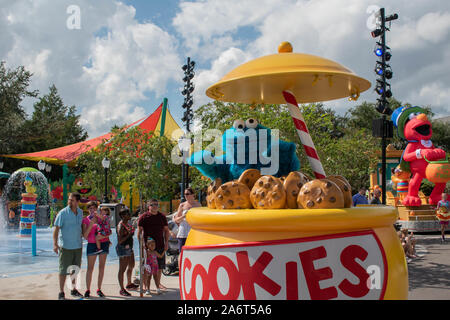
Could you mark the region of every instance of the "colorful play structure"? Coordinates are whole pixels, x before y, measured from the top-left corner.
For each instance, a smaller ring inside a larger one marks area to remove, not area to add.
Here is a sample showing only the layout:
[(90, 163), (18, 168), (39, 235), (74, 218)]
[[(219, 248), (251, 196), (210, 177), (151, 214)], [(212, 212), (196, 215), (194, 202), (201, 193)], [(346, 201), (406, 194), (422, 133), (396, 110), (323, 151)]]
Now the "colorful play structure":
[(26, 189), (26, 193), (22, 193), (21, 208), (20, 225), (20, 229), (19, 233), (20, 237), (31, 237), (32, 226), (35, 221), (35, 211), (37, 202), (36, 199), (37, 199), (36, 188), (32, 184), (34, 183), (30, 177), (28, 171), (24, 183)]
[[(80, 193), (82, 197), (81, 206), (83, 208), (89, 200), (96, 200), (100, 199), (96, 195), (92, 194), (90, 187), (85, 185), (82, 179), (75, 177), (69, 173), (69, 168), (75, 165), (78, 157), (82, 154), (96, 147), (104, 141), (108, 141), (112, 136), (111, 132), (98, 137), (70, 145), (53, 149), (23, 154), (0, 155), (6, 158), (13, 158), (33, 161), (37, 162), (41, 160), (54, 165), (61, 165), (63, 168), (63, 176), (62, 181), (52, 181), (51, 186), (52, 197), (56, 201), (60, 201), (64, 206), (67, 202), (68, 193), (72, 191), (76, 191)], [(125, 128), (139, 127), (147, 132), (152, 131), (176, 140), (184, 133), (172, 116), (168, 108), (168, 101), (165, 97), (163, 101), (150, 116), (141, 119), (130, 124)], [(135, 211), (139, 208), (141, 201), (139, 191), (128, 183), (124, 183), (118, 188), (113, 188), (112, 192), (117, 201), (121, 201), (128, 207)], [(177, 201), (173, 200), (172, 205), (167, 201), (162, 201), (162, 209), (169, 213), (169, 208), (177, 205)]]

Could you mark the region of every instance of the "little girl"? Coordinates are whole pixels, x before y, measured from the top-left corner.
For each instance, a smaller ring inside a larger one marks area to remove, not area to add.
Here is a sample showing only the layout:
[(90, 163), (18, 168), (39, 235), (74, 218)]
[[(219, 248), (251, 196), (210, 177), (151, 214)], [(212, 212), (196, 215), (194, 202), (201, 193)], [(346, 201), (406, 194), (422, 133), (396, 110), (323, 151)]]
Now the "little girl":
[[(100, 240), (111, 235), (112, 234), (110, 226), (110, 219), (109, 217), (110, 213), (110, 209), (106, 207), (102, 207), (100, 211), (101, 211), (101, 219), (97, 219), (97, 230), (95, 234), (96, 236), (95, 240), (96, 240), (97, 251), (96, 254), (100, 253), (102, 252)], [(109, 242), (111, 246), (111, 242), (109, 241)]]
[(450, 215), (450, 201), (447, 200), (447, 194), (443, 192), (442, 196), (442, 200), (439, 201), (437, 205), (437, 216), (440, 221), (441, 229), (441, 237), (442, 235), (441, 243), (445, 243), (445, 230), (448, 225), (449, 225)]
[(164, 251), (161, 255), (155, 250), (156, 246), (155, 240), (153, 238), (149, 237), (146, 242), (146, 248), (144, 258), (144, 267), (145, 271), (144, 274), (144, 283), (146, 287), (146, 295), (150, 295), (150, 284), (152, 276), (153, 275), (156, 287), (157, 294), (160, 294), (161, 292), (157, 278), (158, 268), (158, 263), (157, 258), (162, 258), (164, 255)]

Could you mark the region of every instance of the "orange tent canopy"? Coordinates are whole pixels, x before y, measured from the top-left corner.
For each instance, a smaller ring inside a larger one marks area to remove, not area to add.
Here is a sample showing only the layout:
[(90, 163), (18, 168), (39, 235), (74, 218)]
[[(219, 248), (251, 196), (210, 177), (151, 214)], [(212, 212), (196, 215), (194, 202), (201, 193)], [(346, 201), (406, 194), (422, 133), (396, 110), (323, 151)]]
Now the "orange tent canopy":
[[(94, 148), (112, 137), (112, 133), (108, 133), (98, 137), (74, 144), (48, 150), (23, 154), (1, 155), (3, 157), (15, 158), (33, 161), (38, 161), (42, 160), (48, 163), (60, 165), (67, 164), (70, 166), (74, 166), (77, 158), (82, 154)], [(151, 131), (155, 132), (159, 131), (163, 134), (170, 134), (177, 129), (181, 129), (171, 115), (167, 108), (163, 108), (165, 103), (161, 103), (159, 107), (149, 116), (138, 120), (127, 126), (126, 129), (138, 126), (146, 132)]]

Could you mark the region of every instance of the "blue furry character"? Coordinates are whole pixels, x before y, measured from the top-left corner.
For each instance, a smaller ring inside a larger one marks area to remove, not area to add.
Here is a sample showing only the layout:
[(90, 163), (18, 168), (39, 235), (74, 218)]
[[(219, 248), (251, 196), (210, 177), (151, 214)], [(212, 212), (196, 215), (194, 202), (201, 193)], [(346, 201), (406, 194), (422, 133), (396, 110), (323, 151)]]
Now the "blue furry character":
[(234, 121), (232, 128), (226, 130), (222, 137), (222, 146), (221, 155), (215, 155), (207, 150), (202, 150), (193, 154), (188, 161), (189, 164), (194, 166), (205, 176), (213, 180), (217, 178), (221, 178), (223, 183), (238, 179), (245, 170), (252, 168), (260, 170), (262, 175), (271, 175), (279, 177), (288, 175), (290, 172), (299, 170), (300, 164), (295, 152), (296, 148), (294, 143), (279, 140), (278, 135), (278, 131), (274, 131), (259, 124), (256, 119), (249, 119), (245, 121), (241, 120)]

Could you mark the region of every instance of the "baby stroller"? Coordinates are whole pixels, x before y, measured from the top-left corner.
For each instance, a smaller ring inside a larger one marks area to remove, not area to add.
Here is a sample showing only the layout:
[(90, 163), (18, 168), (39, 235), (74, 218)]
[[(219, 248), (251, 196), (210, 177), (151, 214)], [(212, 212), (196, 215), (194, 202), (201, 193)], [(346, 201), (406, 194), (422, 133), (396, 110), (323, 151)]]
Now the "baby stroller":
[[(166, 261), (165, 267), (162, 271), (162, 273), (166, 276), (168, 276), (178, 272), (179, 271), (178, 264), (179, 251), (178, 246), (178, 242), (176, 238), (170, 236), (169, 241), (169, 247), (167, 251), (166, 252), (166, 256), (168, 260), (169, 261)], [(169, 221), (168, 223), (169, 229), (175, 233), (177, 226), (175, 222), (173, 221)]]

